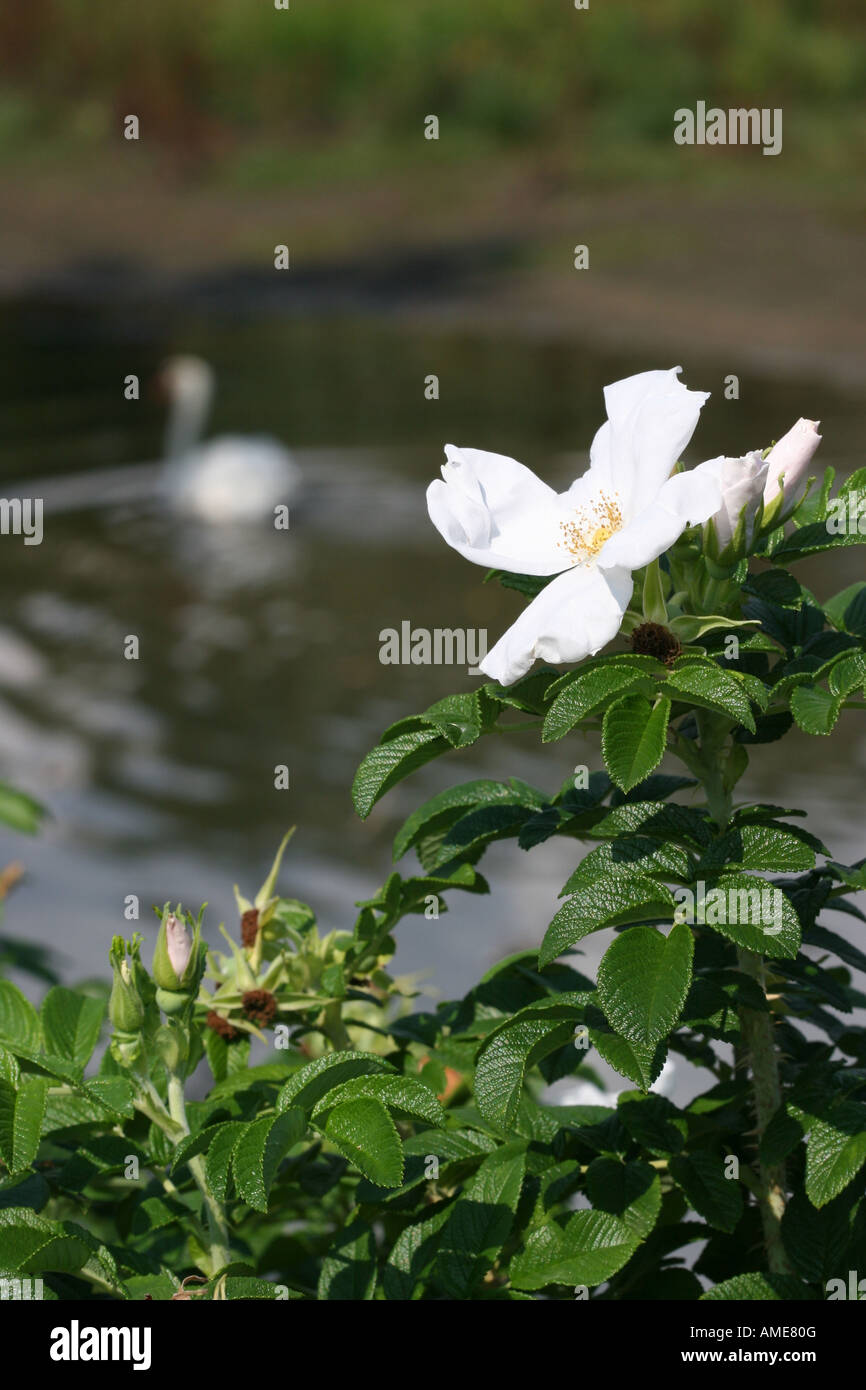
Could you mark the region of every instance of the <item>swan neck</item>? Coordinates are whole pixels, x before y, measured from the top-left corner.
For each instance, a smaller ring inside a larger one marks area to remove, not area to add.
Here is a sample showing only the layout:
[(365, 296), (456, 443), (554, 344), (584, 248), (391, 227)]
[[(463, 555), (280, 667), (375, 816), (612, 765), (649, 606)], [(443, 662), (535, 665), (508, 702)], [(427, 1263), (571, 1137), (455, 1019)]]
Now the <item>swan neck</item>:
[(194, 448), (201, 438), (210, 409), (211, 399), (211, 389), (204, 383), (193, 390), (189, 389), (176, 393), (172, 400), (166, 434), (165, 452), (168, 459), (176, 459), (184, 456)]

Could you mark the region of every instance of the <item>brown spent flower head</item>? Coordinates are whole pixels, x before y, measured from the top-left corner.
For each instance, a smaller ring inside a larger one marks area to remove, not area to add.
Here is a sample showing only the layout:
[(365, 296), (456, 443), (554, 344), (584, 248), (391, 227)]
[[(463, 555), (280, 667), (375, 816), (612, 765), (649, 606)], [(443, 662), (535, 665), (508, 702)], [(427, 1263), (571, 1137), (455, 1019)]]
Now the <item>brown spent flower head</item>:
[(645, 622), (636, 627), (631, 635), (631, 644), (633, 652), (654, 657), (667, 665), (672, 665), (682, 651), (682, 645), (673, 632), (663, 625), (655, 622)]
[(241, 932), (243, 947), (250, 948), (255, 944), (259, 928), (259, 910), (253, 906), (244, 912), (241, 919)]
[(228, 1020), (212, 1010), (206, 1014), (206, 1023), (211, 1029), (228, 1042), (236, 1040), (239, 1036), (239, 1032)]
[(277, 1002), (275, 996), (267, 990), (255, 989), (244, 993), (242, 997), (243, 1012), (250, 1021), (264, 1027), (273, 1019), (277, 1009)]

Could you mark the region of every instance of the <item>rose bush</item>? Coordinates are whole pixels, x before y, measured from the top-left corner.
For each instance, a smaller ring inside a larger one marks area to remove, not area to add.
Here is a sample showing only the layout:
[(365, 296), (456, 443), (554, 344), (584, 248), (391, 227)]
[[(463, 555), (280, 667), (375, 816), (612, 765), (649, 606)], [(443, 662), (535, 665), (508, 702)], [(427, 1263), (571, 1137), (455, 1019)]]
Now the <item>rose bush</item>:
[[(531, 727), (563, 753), (558, 786), (534, 787), (509, 774), (459, 783), (419, 805), (394, 837), (395, 868), (346, 928), (321, 932), (312, 908), (278, 891), (282, 853), (255, 899), (238, 894), (238, 920), (221, 947), (201, 916), (164, 906), (151, 970), (141, 961), (141, 937), (111, 943), (110, 1043), (93, 1065), (107, 1006), (101, 997), (54, 985), (38, 1011), (14, 985), (0, 981), (0, 1272), (41, 1277), (50, 1298), (248, 1298), (433, 1300), (826, 1298), (866, 1260), (866, 1032), (854, 1021), (866, 953), (827, 923), (840, 913), (859, 930), (865, 863), (841, 864), (798, 810), (734, 798), (750, 757), (793, 730), (826, 738), (845, 709), (865, 707), (866, 583), (818, 597), (795, 576), (800, 559), (865, 539), (827, 530), (827, 518), (866, 487), (865, 469), (834, 490), (832, 469), (810, 488), (806, 472), (818, 441), (815, 423), (803, 420), (771, 450), (676, 470), (705, 398), (659, 371), (607, 388), (608, 420), (594, 438), (589, 472), (560, 496), (513, 460), (455, 448), (429, 494), (430, 515), (447, 542), (530, 600), (484, 663), (488, 681), (393, 724), (359, 767), (352, 794), (360, 815), (431, 758), (459, 755), (486, 735)], [(574, 866), (553, 921), (537, 923), (537, 945), (502, 960), (461, 998), (420, 1013), (390, 965), (401, 918), (443, 912), (452, 893), (487, 893), (479, 865), (490, 843), (510, 839), (518, 856), (556, 835), (574, 846)], [(667, 1058), (683, 1057), (704, 1073), (706, 1088), (684, 1105), (657, 1088)], [(580, 941), (600, 930), (611, 935), (595, 980), (581, 971)], [(595, 768), (575, 777), (569, 739), (589, 734)], [(601, 1058), (623, 1079), (610, 1102), (592, 1085)], [(576, 1104), (556, 1101), (552, 1085), (574, 1077)], [(190, 1100), (189, 1078), (204, 1072), (206, 1096)], [(667, 753), (682, 769), (658, 771)]]

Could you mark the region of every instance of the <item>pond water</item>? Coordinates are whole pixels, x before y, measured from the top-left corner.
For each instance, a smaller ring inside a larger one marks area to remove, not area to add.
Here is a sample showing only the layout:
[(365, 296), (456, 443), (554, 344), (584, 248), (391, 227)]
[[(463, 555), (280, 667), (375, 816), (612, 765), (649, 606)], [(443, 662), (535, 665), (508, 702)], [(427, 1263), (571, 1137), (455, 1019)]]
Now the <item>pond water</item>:
[[(491, 646), (521, 605), (444, 545), (427, 518), (423, 494), (448, 440), (510, 453), (563, 487), (585, 466), (587, 446), (603, 416), (601, 386), (632, 371), (669, 363), (609, 357), (563, 342), (519, 341), (388, 317), (252, 319), (83, 311), (44, 301), (4, 306), (2, 485), (21, 480), (47, 503), (44, 542), (27, 548), (18, 537), (0, 538), (0, 777), (36, 794), (52, 811), (43, 834), (31, 841), (0, 830), (0, 864), (20, 858), (28, 874), (7, 905), (5, 929), (54, 948), (67, 980), (105, 974), (109, 937), (132, 929), (122, 914), (126, 895), (139, 896), (145, 933), (156, 933), (150, 903), (209, 901), (207, 936), (234, 917), (232, 882), (255, 891), (286, 826), (298, 825), (281, 880), (282, 891), (311, 902), (325, 927), (351, 927), (354, 901), (370, 894), (390, 870), (390, 837), (410, 809), (451, 780), (514, 775), (553, 790), (576, 762), (599, 765), (598, 747), (575, 737), (540, 751), (531, 734), (490, 740), (424, 768), (389, 794), (364, 824), (355, 817), (349, 793), (354, 768), (388, 723), (476, 682), (461, 669), (381, 664), (379, 631), (401, 626), (487, 629)], [(213, 430), (273, 433), (294, 448), (305, 480), (287, 532), (178, 521), (158, 505), (154, 488), (163, 409), (146, 387), (163, 355), (177, 350), (199, 352), (215, 365), (219, 384)], [(523, 855), (507, 844), (487, 852), (491, 898), (459, 897), (438, 922), (413, 919), (399, 928), (398, 972), (423, 974), (426, 999), (459, 994), (500, 955), (539, 941), (575, 859), (575, 847), (555, 841)], [(713, 392), (691, 447), (692, 460), (762, 446), (802, 415), (823, 420), (822, 459), (847, 472), (858, 463), (857, 403), (819, 382), (742, 379), (740, 400), (724, 400), (723, 381), (736, 362), (692, 368), (684, 361), (686, 384)], [(796, 734), (755, 751), (745, 790), (783, 805), (810, 807), (814, 827), (842, 860), (862, 856), (866, 735), (855, 713), (827, 741)], [(802, 579), (824, 597), (862, 576), (862, 551), (802, 566)], [(141, 463), (133, 500), (105, 503), (110, 489), (84, 475)], [(123, 400), (123, 377), (132, 371), (142, 378), (142, 401)], [(274, 765), (289, 767), (290, 790), (274, 790)], [(140, 660), (123, 659), (124, 637), (139, 638)], [(424, 377), (439, 376), (440, 399), (424, 399)], [(609, 935), (589, 941), (586, 962), (593, 966)]]

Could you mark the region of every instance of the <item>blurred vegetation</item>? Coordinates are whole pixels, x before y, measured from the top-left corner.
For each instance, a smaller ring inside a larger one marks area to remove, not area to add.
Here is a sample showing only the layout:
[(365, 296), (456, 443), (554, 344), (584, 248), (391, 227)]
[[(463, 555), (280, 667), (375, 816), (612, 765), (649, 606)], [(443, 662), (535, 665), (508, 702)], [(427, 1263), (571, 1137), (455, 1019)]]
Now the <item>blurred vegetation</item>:
[(695, 0), (591, 0), (589, 11), (577, 11), (569, 0), (292, 0), (289, 11), (275, 10), (271, 0), (153, 0), (142, 5), (89, 0), (6, 0), (0, 16), (0, 151), (7, 163), (116, 144), (124, 114), (137, 113), (149, 140), (231, 180), (275, 182), (317, 171), (362, 173), (403, 159), (417, 143), (425, 114), (437, 113), (448, 132), (449, 158), (530, 146), (607, 173), (665, 172), (673, 153), (673, 110), (702, 98), (712, 105), (783, 106), (787, 150), (802, 161), (819, 158), (823, 174), (861, 166), (866, 144), (866, 12), (861, 0), (730, 0), (722, 6)]

